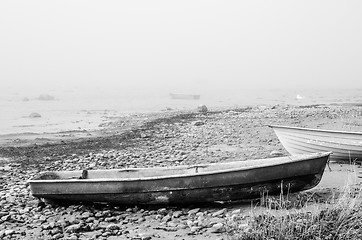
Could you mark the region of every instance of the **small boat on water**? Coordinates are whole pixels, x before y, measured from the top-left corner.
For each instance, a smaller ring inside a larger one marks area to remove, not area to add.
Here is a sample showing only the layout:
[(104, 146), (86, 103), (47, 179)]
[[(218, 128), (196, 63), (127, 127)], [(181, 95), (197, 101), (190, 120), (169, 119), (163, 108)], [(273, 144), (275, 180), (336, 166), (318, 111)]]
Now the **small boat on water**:
[(171, 100), (172, 99), (178, 99), (193, 100), (198, 100), (200, 99), (200, 95), (190, 94), (180, 94), (170, 93)]
[(317, 185), (321, 180), (330, 152), (263, 159), (196, 165), (190, 165), (171, 167), (115, 169), (109, 170), (93, 170), (45, 172), (28, 181), (33, 196), (56, 202), (89, 202), (110, 203), (124, 205), (161, 204), (185, 204), (202, 203), (218, 201), (228, 201), (257, 198), (264, 194), (280, 194), (282, 189), (286, 192), (292, 192), (310, 189)]
[(315, 129), (305, 128), (270, 125), (273, 129), (285, 149), (291, 154), (302, 154), (327, 151), (332, 152), (330, 159), (332, 161), (362, 161), (362, 132), (355, 132), (339, 131)]

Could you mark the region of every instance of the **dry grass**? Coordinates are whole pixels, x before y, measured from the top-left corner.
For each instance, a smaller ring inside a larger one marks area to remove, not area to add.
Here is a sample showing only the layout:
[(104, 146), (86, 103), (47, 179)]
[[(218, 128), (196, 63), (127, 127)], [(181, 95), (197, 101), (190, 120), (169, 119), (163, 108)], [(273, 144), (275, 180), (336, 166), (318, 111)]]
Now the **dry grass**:
[(340, 121), (339, 119), (340, 127), (339, 125), (341, 131), (342, 130), (347, 131), (362, 132), (362, 121), (361, 119), (362, 111), (361, 109), (357, 109), (354, 111), (346, 113), (341, 113), (343, 114), (339, 115)]
[(316, 203), (314, 199), (310, 205), (310, 201), (313, 197), (309, 199), (304, 197), (295, 202), (288, 199), (288, 197), (281, 197), (267, 201), (267, 205), (265, 213), (259, 214), (253, 214), (248, 217), (243, 216), (233, 217), (229, 220), (227, 226), (229, 238), (233, 240), (246, 239), (328, 239), (362, 239), (362, 202), (361, 187), (348, 185), (337, 198), (332, 197), (325, 203)]

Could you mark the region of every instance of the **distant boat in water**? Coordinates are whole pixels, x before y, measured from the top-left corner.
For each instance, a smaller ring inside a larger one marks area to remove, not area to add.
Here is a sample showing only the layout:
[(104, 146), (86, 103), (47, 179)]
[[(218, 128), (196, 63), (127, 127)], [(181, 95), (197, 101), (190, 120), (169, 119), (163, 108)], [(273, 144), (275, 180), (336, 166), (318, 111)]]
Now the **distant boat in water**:
[(296, 97), (297, 100), (301, 100), (304, 99), (304, 96), (300, 95), (301, 94), (297, 94)]
[(171, 100), (172, 99), (179, 99), (194, 100), (198, 100), (200, 99), (200, 95), (188, 94), (180, 94), (170, 93)]

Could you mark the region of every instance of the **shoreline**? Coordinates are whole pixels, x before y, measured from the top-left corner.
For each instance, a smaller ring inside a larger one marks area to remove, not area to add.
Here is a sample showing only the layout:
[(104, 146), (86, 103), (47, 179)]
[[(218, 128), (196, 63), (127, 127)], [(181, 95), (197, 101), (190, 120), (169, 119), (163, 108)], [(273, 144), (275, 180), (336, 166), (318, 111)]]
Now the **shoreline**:
[(52, 132), (45, 132), (41, 133), (31, 132), (0, 134), (0, 146), (12, 146), (17, 147), (35, 144), (41, 145), (46, 144), (53, 144), (58, 143), (64, 141), (77, 141), (83, 139), (105, 136), (110, 136), (113, 134), (117, 134), (120, 132), (129, 130), (130, 128), (139, 127), (150, 119), (161, 118), (167, 117), (171, 115), (177, 115), (182, 111), (171, 111), (173, 112), (157, 111), (159, 112), (135, 113), (129, 114), (125, 116), (112, 117), (112, 121), (101, 122), (98, 126), (87, 130), (83, 130), (71, 129), (62, 131)]
[[(252, 211), (263, 211), (263, 207), (252, 209), (250, 203), (222, 204), (206, 206), (185, 206), (181, 207), (165, 206), (153, 209), (131, 206), (118, 207), (106, 206), (101, 207), (82, 205), (52, 207), (40, 203), (32, 196), (25, 181), (43, 171), (165, 166), (264, 158), (269, 157), (273, 151), (283, 155), (288, 155), (268, 124), (290, 125), (315, 128), (330, 128), (341, 130), (362, 129), (361, 108), (357, 106), (346, 106), (324, 105), (302, 106), (279, 105), (269, 106), (260, 105), (252, 107), (221, 109), (204, 113), (193, 111), (164, 112), (156, 114), (139, 114), (129, 118), (123, 118), (110, 124), (102, 131), (81, 137), (66, 135), (52, 141), (48, 138), (37, 140), (27, 139), (23, 142), (8, 142), (0, 145), (0, 188), (0, 202), (4, 206), (0, 213), (0, 237), (8, 229), (14, 229), (9, 235), (20, 239), (55, 238), (88, 239), (92, 237), (107, 239), (131, 239), (146, 233), (153, 239), (224, 239), (226, 233), (221, 227), (226, 219), (236, 213), (247, 215)], [(322, 180), (318, 186), (303, 193), (316, 193), (320, 199), (326, 200), (346, 186), (346, 180), (353, 178), (354, 184), (360, 181), (354, 173), (359, 166), (352, 167), (348, 164), (330, 163), (331, 171), (326, 167)]]
[[(39, 144), (43, 143), (47, 144), (47, 140), (51, 143), (55, 143), (64, 140), (81, 139), (94, 136), (95, 137), (103, 135), (110, 135), (118, 132), (114, 128), (121, 127), (120, 131), (125, 130), (121, 128), (127, 128), (129, 124), (136, 128), (135, 123), (129, 123), (137, 121), (139, 126), (143, 123), (147, 122), (150, 119), (165, 118), (187, 113), (197, 113), (197, 108), (195, 107), (194, 109), (180, 110), (165, 109), (157, 111), (147, 112), (136, 112), (118, 116), (105, 116), (104, 120), (93, 126), (86, 129), (77, 126), (71, 127), (65, 127), (64, 130), (59, 131), (41, 132), (24, 132), (0, 134), (0, 146), (9, 145), (19, 146), (29, 144), (33, 142)], [(229, 106), (219, 107), (214, 108), (208, 113), (213, 113), (227, 111), (231, 111), (234, 109), (255, 108), (262, 107), (279, 107), (302, 108), (328, 107), (361, 107), (362, 103), (332, 103), (328, 104), (309, 104), (305, 105), (289, 104), (263, 105), (249, 105), (233, 107)]]
[[(91, 127), (87, 129), (83, 129), (79, 127), (75, 127), (53, 132), (24, 132), (0, 134), (0, 146), (23, 146), (34, 143), (37, 144), (50, 144), (65, 141), (89, 138), (103, 136), (107, 136), (128, 130), (133, 127), (139, 127), (148, 121), (157, 119), (161, 119), (184, 114), (197, 114), (198, 112), (196, 107), (185, 110), (175, 110), (169, 109), (150, 112), (141, 112), (127, 113), (126, 115), (107, 117), (107, 119), (101, 122), (96, 126)], [(224, 112), (248, 108), (252, 109), (255, 108), (272, 108), (276, 107), (289, 108), (308, 108), (331, 107), (362, 107), (361, 103), (333, 103), (329, 104), (313, 104), (301, 105), (289, 104), (263, 105), (250, 105), (231, 107), (232, 106), (217, 107), (209, 110), (209, 114)]]

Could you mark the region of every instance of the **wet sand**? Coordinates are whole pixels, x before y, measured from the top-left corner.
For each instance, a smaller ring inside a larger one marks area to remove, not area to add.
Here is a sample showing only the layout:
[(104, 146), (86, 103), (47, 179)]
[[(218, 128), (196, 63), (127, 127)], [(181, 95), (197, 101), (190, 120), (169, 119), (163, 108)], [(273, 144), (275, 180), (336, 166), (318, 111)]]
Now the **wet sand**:
[[(132, 206), (91, 206), (85, 205), (54, 207), (42, 204), (31, 196), (26, 181), (41, 171), (50, 170), (97, 169), (164, 166), (264, 158), (269, 157), (273, 154), (288, 155), (268, 124), (273, 124), (328, 129), (362, 131), (361, 108), (357, 106), (324, 105), (302, 106), (275, 105), (233, 109), (220, 109), (206, 113), (191, 112), (165, 112), (150, 114), (137, 114), (130, 117), (117, 119), (101, 130), (32, 135), (1, 136), (0, 141), (0, 202), (3, 208), (0, 212), (0, 237), (20, 239), (64, 239), (88, 239), (92, 237), (99, 239), (196, 239), (225, 239), (225, 220), (236, 214), (248, 215), (253, 209), (250, 202), (204, 206), (187, 206), (177, 207), (167, 206), (156, 208), (143, 208)], [(307, 192), (321, 193), (321, 197), (328, 198), (336, 192), (340, 192), (348, 184), (359, 184), (358, 165), (330, 163), (319, 185)]]

